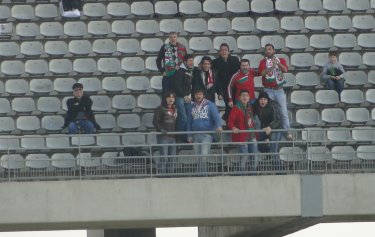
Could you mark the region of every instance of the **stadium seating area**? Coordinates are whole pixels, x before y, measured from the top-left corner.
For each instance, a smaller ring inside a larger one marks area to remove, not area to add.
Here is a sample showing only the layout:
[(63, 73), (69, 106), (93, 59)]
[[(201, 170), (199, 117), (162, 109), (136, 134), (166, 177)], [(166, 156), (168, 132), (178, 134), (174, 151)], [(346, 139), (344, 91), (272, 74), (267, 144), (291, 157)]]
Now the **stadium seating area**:
[[(112, 0), (100, 1), (84, 1), (82, 16), (78, 18), (62, 18), (57, 0), (46, 1), (40, 0), (22, 1), (3, 0), (0, 6), (0, 61), (0, 134), (5, 135), (54, 134), (62, 132), (63, 118), (66, 111), (66, 100), (71, 97), (71, 85), (80, 81), (84, 86), (85, 92), (91, 96), (96, 119), (101, 126), (100, 134), (123, 132), (142, 132), (153, 131), (152, 118), (154, 109), (160, 104), (161, 76), (156, 67), (155, 60), (157, 53), (171, 31), (181, 32), (179, 39), (195, 57), (196, 64), (204, 54), (216, 58), (220, 43), (226, 42), (238, 57), (250, 59), (252, 68), (256, 68), (263, 55), (262, 47), (267, 43), (274, 44), (279, 56), (286, 58), (290, 67), (287, 76), (286, 90), (288, 97), (288, 109), (293, 128), (328, 128), (341, 126), (365, 128), (375, 123), (375, 17), (375, 0), (237, 0), (121, 1)], [(345, 88), (341, 95), (342, 104), (336, 107), (339, 96), (335, 91), (327, 90), (320, 79), (321, 70), (326, 62), (329, 50), (338, 50), (339, 60), (347, 71)], [(353, 131), (342, 147), (333, 146), (323, 147), (334, 151), (340, 149), (357, 151), (363, 149), (355, 142), (358, 138)], [(109, 144), (128, 144), (121, 133), (110, 141), (94, 139), (98, 146)], [(327, 129), (323, 136), (332, 142), (343, 137), (332, 133), (341, 131)], [(29, 143), (49, 147), (47, 138)], [(14, 159), (39, 159), (34, 156), (26, 157), (16, 154)], [(258, 91), (262, 90), (260, 78), (256, 78), (255, 86)], [(27, 149), (27, 143), (14, 144)], [(375, 140), (374, 131), (367, 141)], [(338, 159), (347, 159), (342, 156), (331, 156)], [(293, 148), (286, 146), (283, 151)], [(146, 142), (145, 137), (138, 141)], [(219, 109), (224, 107), (218, 102)]]

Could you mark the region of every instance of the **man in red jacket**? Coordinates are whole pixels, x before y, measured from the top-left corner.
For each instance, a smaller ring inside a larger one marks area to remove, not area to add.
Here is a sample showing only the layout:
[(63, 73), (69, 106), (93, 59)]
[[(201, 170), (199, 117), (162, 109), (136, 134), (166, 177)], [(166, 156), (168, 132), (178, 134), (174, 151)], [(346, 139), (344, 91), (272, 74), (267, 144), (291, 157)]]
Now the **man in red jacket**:
[[(255, 125), (253, 112), (252, 108), (249, 103), (250, 98), (249, 91), (245, 90), (241, 90), (239, 93), (239, 102), (232, 109), (229, 115), (227, 127), (233, 131), (232, 138), (232, 142), (239, 142), (239, 152), (244, 154), (253, 153), (257, 153), (257, 148), (255, 132), (252, 130), (255, 130)], [(239, 170), (243, 172), (247, 171), (246, 166), (249, 157), (245, 155), (241, 157)], [(251, 156), (251, 166), (250, 170), (255, 172), (256, 168), (256, 160), (255, 156)]]

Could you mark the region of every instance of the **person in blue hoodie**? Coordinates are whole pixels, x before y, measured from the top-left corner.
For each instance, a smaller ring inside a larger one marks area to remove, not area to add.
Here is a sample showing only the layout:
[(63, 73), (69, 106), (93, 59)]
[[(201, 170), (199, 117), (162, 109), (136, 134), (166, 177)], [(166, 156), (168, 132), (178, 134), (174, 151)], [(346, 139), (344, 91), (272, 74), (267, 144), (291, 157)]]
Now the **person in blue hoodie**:
[(191, 106), (188, 113), (188, 117), (187, 132), (195, 131), (202, 132), (208, 132), (206, 133), (188, 133), (188, 143), (203, 143), (193, 145), (194, 153), (201, 156), (201, 161), (199, 166), (201, 174), (207, 174), (207, 159), (206, 155), (208, 155), (211, 148), (211, 144), (213, 140), (213, 135), (212, 130), (221, 133), (222, 131), (222, 124), (220, 115), (216, 106), (214, 103), (205, 98), (205, 92), (203, 88), (198, 88), (194, 93), (194, 101)]

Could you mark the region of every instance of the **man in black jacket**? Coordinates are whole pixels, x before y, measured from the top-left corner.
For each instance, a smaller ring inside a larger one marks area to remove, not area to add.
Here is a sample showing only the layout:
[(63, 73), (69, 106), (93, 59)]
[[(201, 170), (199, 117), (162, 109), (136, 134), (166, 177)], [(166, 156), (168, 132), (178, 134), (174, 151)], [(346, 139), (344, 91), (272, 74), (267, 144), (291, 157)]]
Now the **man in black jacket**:
[(223, 115), (223, 119), (227, 121), (228, 115), (229, 117), (230, 108), (228, 104), (229, 100), (227, 90), (230, 81), (232, 77), (240, 68), (240, 63), (239, 59), (235, 56), (231, 56), (230, 53), (228, 44), (222, 43), (220, 46), (220, 53), (219, 57), (213, 60), (212, 68), (217, 71), (218, 76), (217, 81), (218, 90), (220, 91), (221, 95), (219, 98), (223, 97), (226, 106), (225, 110), (225, 114)]
[(91, 109), (92, 104), (92, 100), (87, 96), (83, 96), (83, 85), (80, 83), (75, 83), (72, 88), (74, 97), (67, 100), (66, 104), (68, 109), (67, 114), (65, 121), (64, 127), (69, 127), (69, 134), (76, 134), (79, 132), (89, 134), (94, 132), (94, 128), (99, 129), (100, 127), (96, 122), (93, 113)]

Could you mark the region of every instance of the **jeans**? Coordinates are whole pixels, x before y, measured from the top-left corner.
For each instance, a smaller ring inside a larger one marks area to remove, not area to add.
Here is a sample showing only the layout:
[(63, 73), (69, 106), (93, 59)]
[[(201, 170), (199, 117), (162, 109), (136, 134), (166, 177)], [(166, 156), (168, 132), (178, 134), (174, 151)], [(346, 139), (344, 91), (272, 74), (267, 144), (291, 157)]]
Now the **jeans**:
[(264, 88), (264, 92), (265, 92), (269, 95), (270, 99), (271, 99), (278, 103), (280, 107), (281, 111), (282, 123), (282, 128), (284, 129), (288, 129), (290, 128), (290, 124), (288, 114), (287, 107), (286, 96), (282, 88), (277, 90), (272, 89)]
[[(177, 112), (176, 131), (186, 131), (187, 127), (187, 115), (189, 108), (190, 105), (191, 107), (191, 103), (185, 103), (184, 98), (182, 97), (176, 97), (176, 103), (175, 101)], [(186, 136), (183, 137), (186, 138)], [(184, 140), (186, 140), (185, 138)]]
[(175, 138), (171, 137), (158, 137), (158, 144), (162, 144), (164, 145), (160, 147), (160, 156), (157, 160), (157, 174), (174, 173), (177, 161), (176, 154), (176, 143)]
[(212, 135), (208, 134), (194, 134), (193, 137), (193, 142), (196, 143), (207, 143), (205, 144), (200, 145), (198, 144), (193, 146), (194, 153), (197, 155), (201, 155), (199, 158), (200, 160), (198, 168), (198, 172), (202, 174), (203, 175), (207, 175), (208, 170), (207, 165), (207, 156), (209, 153), (211, 148), (211, 144), (213, 140), (213, 139)]
[(70, 123), (68, 129), (69, 130), (69, 134), (76, 134), (80, 132), (80, 133), (85, 134), (90, 134), (94, 132), (94, 126), (92, 122), (88, 120), (79, 120), (71, 122)]
[[(246, 164), (249, 159), (250, 161), (250, 171), (256, 171), (257, 167), (257, 162), (258, 164), (257, 157), (254, 155), (243, 155), (245, 156), (241, 156), (239, 171), (247, 171), (246, 168)], [(246, 154), (257, 153), (258, 151), (257, 147), (256, 140), (255, 138), (251, 139), (250, 139), (249, 143), (246, 143), (240, 144), (239, 149), (239, 153)]]
[(343, 91), (344, 87), (344, 79), (336, 80), (328, 79), (327, 81), (327, 85), (328, 89), (337, 91), (338, 94), (341, 101), (341, 92)]

